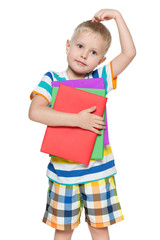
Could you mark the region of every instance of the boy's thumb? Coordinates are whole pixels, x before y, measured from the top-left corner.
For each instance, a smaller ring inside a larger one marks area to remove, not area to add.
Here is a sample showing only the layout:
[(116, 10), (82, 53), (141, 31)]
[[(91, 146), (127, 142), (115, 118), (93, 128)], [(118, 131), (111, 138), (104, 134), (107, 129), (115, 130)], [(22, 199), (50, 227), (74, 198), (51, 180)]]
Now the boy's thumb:
[(94, 106), (92, 107), (86, 110), (89, 110), (86, 112), (92, 112), (96, 110), (96, 106)]

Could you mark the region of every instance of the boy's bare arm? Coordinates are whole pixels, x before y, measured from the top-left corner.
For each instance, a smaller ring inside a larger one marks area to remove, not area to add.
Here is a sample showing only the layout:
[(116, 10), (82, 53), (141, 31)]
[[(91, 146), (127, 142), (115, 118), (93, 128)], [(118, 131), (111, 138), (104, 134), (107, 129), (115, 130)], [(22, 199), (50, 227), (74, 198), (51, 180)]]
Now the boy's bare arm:
[(96, 13), (92, 21), (96, 21), (98, 22), (107, 20), (114, 19), (117, 25), (121, 47), (121, 53), (116, 57), (112, 60), (113, 76), (113, 78), (117, 77), (129, 64), (136, 55), (136, 51), (134, 43), (132, 37), (128, 28), (122, 16), (119, 11), (111, 9), (103, 9)]
[(104, 129), (105, 127), (105, 123), (103, 117), (100, 117), (94, 114), (91, 114), (91, 112), (95, 111), (96, 107), (92, 107), (88, 109), (86, 109), (76, 114), (72, 113), (66, 113), (54, 110), (49, 107), (48, 108), (48, 103), (46, 99), (38, 95), (35, 95), (33, 99), (30, 106), (29, 112), (29, 116), (30, 120), (31, 120), (50, 126), (60, 126), (79, 127), (85, 129), (90, 130), (98, 134), (102, 134), (101, 133), (98, 129)]

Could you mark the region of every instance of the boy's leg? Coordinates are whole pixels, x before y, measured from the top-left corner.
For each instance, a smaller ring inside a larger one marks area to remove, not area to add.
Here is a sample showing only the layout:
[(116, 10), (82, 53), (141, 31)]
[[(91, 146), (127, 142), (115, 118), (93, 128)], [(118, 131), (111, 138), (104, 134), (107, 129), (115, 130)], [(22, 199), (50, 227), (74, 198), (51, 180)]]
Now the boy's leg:
[(49, 180), (48, 198), (47, 199), (46, 210), (43, 218), (43, 222), (48, 225), (54, 228), (55, 230), (54, 240), (70, 240), (72, 236), (74, 229), (79, 225), (80, 221), (81, 214), (83, 207), (81, 204), (79, 185), (62, 185)]
[(118, 198), (116, 189), (114, 176), (112, 176), (101, 180), (85, 183), (79, 187), (81, 188), (80, 189), (81, 195), (83, 199), (83, 203), (85, 210), (85, 220), (88, 224), (89, 229), (92, 237), (92, 240), (109, 240), (108, 226), (109, 226), (123, 220), (123, 216), (120, 204)]
[(62, 231), (64, 230), (58, 230), (56, 229), (55, 231), (54, 240), (71, 240), (72, 235), (74, 230)]
[(91, 234), (92, 240), (98, 240), (96, 239), (101, 240), (110, 240), (109, 236), (108, 227), (100, 228), (96, 228), (92, 227), (88, 224), (89, 229)]

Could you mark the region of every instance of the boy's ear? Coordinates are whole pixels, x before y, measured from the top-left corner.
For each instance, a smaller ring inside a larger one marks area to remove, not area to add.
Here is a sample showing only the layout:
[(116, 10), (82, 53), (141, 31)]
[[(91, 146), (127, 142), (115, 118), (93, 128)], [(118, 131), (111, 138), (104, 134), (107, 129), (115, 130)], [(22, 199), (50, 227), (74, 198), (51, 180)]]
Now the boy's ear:
[(98, 65), (102, 63), (106, 60), (106, 57), (104, 57), (99, 61)]
[(70, 46), (70, 41), (68, 39), (66, 42), (66, 53), (68, 53)]

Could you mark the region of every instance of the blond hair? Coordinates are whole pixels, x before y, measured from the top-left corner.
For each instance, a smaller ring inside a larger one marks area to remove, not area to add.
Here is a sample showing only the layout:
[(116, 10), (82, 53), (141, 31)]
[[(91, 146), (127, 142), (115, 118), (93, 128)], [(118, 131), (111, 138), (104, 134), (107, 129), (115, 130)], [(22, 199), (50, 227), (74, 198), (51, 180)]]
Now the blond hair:
[(98, 22), (93, 22), (90, 20), (83, 22), (77, 26), (73, 33), (72, 38), (71, 36), (71, 41), (73, 41), (76, 35), (81, 32), (84, 31), (92, 32), (98, 34), (102, 37), (105, 42), (104, 50), (105, 54), (108, 50), (111, 44), (111, 35), (109, 31), (102, 23)]

